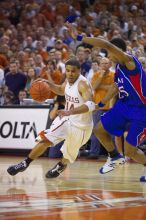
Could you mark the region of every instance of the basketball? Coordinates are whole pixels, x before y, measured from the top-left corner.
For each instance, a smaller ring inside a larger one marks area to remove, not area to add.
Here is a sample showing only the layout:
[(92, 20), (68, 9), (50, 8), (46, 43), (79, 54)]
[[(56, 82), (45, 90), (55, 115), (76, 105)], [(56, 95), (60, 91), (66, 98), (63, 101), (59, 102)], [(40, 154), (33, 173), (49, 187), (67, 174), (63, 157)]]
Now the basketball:
[(49, 94), (50, 90), (48, 84), (45, 82), (41, 81), (37, 81), (33, 83), (32, 84), (29, 91), (30, 95), (35, 101), (42, 102), (49, 98)]

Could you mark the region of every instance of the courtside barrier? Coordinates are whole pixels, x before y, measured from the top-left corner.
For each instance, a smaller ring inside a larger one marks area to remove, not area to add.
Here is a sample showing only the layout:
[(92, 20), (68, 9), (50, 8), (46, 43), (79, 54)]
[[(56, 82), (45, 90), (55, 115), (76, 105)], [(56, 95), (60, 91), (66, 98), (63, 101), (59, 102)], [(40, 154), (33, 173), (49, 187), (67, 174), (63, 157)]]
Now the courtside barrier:
[(49, 110), (50, 110), (49, 106), (11, 106), (3, 107), (5, 106), (1, 107), (0, 108), (0, 149), (32, 149), (35, 143), (35, 139), (38, 133), (42, 130), (46, 129), (52, 121), (49, 118)]

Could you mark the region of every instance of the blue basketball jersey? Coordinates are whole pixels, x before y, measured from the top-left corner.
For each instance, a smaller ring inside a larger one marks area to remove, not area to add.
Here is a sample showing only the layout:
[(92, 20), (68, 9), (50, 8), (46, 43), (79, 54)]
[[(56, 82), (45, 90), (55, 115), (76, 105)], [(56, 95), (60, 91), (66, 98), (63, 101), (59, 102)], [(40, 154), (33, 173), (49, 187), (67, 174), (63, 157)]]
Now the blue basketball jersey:
[(115, 78), (115, 82), (119, 89), (119, 99), (114, 106), (101, 117), (101, 121), (105, 129), (111, 134), (117, 136), (121, 136), (124, 132), (128, 122), (129, 126), (128, 133), (126, 137), (126, 141), (132, 145), (137, 146), (143, 141), (146, 136), (146, 74), (143, 69), (141, 64), (136, 57), (133, 57), (134, 62), (136, 67), (133, 71), (129, 70), (124, 66), (117, 64), (116, 69)]
[(146, 74), (143, 69), (141, 64), (136, 57), (133, 56), (133, 59), (135, 63), (135, 69), (133, 70), (132, 71), (127, 69), (126, 67), (119, 64), (118, 63), (116, 67), (115, 78), (115, 82), (117, 85), (119, 89), (119, 99), (129, 105), (143, 107), (145, 108), (146, 106)]

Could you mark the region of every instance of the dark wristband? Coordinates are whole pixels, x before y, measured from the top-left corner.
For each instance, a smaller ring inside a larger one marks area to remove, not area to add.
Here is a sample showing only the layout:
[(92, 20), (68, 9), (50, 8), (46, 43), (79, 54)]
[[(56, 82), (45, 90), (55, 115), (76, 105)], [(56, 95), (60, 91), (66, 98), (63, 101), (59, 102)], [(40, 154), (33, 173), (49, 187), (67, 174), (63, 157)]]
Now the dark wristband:
[(106, 105), (104, 103), (100, 102), (98, 103), (98, 107), (104, 107)]
[(83, 37), (82, 35), (77, 35), (77, 39), (76, 37), (77, 41), (82, 41)]

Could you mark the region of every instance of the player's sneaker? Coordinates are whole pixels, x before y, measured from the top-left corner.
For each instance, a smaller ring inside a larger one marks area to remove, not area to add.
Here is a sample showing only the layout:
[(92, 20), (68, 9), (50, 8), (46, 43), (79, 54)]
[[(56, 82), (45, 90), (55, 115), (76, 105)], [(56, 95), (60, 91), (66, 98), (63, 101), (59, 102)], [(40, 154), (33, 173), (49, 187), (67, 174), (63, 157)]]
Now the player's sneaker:
[(140, 177), (140, 182), (146, 182), (146, 174)]
[(121, 165), (125, 163), (125, 158), (123, 156), (119, 155), (117, 157), (111, 158), (109, 156), (106, 162), (103, 167), (101, 167), (99, 171), (101, 174), (106, 174), (104, 173), (111, 172), (113, 170), (114, 170), (115, 167), (119, 165)]
[(58, 162), (53, 168), (46, 173), (46, 178), (55, 178), (59, 176), (60, 174), (61, 173), (66, 169), (67, 165), (65, 165), (61, 162)]
[(13, 176), (20, 172), (23, 172), (28, 166), (25, 160), (19, 163), (20, 164), (10, 166), (7, 170), (8, 173)]

